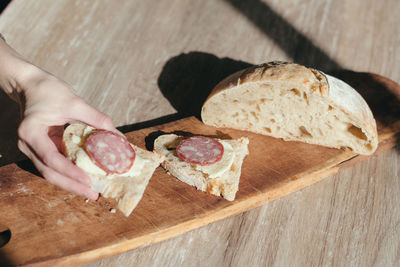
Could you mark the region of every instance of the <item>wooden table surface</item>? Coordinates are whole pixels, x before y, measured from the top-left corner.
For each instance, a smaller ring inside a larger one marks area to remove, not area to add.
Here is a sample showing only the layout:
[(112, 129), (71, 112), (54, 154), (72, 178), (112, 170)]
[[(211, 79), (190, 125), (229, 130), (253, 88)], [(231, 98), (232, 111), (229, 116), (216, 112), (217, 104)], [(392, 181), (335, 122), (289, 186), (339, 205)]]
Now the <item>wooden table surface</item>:
[[(143, 1), (137, 0), (116, 1), (64, 0), (13, 0), (0, 16), (0, 31), (11, 45), (29, 60), (71, 84), (78, 95), (100, 110), (111, 116), (116, 125), (127, 131), (174, 120), (195, 113), (201, 104), (200, 100), (216, 83), (227, 75), (246, 66), (274, 60), (293, 61), (325, 71), (345, 69), (378, 73), (400, 83), (400, 28), (398, 24), (400, 9), (400, 0), (377, 1), (373, 0), (310, 0), (261, 1), (219, 0), (198, 1), (194, 0)], [(234, 217), (218, 222), (166, 241), (89, 264), (88, 266), (195, 266), (199, 265), (216, 266), (331, 266), (400, 266), (400, 159), (398, 146), (295, 193)], [(0, 137), (3, 162), (19, 157), (15, 146), (16, 107), (1, 94), (0, 120), (8, 122), (8, 128), (0, 130)]]

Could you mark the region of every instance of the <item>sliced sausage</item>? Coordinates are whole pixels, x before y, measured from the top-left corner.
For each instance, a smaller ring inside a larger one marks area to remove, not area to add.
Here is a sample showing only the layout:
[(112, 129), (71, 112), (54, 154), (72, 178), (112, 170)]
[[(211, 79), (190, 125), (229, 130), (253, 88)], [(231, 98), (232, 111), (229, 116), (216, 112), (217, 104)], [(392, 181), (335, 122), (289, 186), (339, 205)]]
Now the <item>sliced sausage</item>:
[(178, 157), (184, 161), (190, 163), (202, 165), (209, 165), (218, 162), (222, 158), (224, 151), (223, 145), (215, 139), (207, 137), (201, 136), (194, 136), (183, 140), (178, 146), (176, 150)]
[(85, 142), (84, 148), (86, 152), (96, 165), (102, 169), (108, 174), (121, 174), (126, 172), (130, 169), (133, 164), (135, 157), (135, 152), (130, 144), (126, 138), (110, 131), (100, 130), (96, 131), (88, 136)]

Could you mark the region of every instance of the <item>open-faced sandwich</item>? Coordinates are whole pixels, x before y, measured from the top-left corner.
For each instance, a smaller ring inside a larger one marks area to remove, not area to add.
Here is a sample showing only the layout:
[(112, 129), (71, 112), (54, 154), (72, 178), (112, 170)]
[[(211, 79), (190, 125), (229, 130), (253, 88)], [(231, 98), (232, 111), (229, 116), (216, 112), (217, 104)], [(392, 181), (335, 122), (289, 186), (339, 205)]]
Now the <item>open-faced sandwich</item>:
[(105, 197), (115, 199), (118, 203), (118, 208), (122, 211), (125, 216), (129, 216), (141, 199), (148, 183), (155, 169), (165, 159), (162, 155), (144, 150), (130, 143), (125, 137), (113, 132), (102, 130), (98, 130), (82, 124), (71, 124), (65, 130), (63, 136), (63, 147), (65, 155), (88, 174), (91, 178), (91, 188)]
[(166, 159), (161, 164), (169, 173), (184, 182), (201, 190), (217, 196), (221, 195), (226, 199), (231, 201), (235, 199), (235, 195), (238, 190), (242, 164), (245, 157), (248, 153), (248, 138), (243, 137), (238, 139), (230, 140), (224, 140), (201, 136), (184, 137), (173, 134), (160, 135), (155, 141), (154, 146), (154, 151), (163, 155)]

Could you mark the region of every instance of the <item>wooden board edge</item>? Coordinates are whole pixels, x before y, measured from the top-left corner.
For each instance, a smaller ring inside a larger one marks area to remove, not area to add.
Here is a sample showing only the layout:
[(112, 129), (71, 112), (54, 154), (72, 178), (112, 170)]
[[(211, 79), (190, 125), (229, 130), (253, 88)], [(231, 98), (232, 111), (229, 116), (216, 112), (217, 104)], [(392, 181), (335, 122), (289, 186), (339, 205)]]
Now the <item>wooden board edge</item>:
[(377, 150), (373, 155), (367, 156), (356, 155), (350, 152), (340, 157), (341, 161), (333, 165), (329, 164), (325, 166), (326, 168), (316, 172), (306, 172), (298, 175), (295, 180), (290, 182), (284, 181), (267, 192), (260, 192), (248, 197), (245, 201), (235, 202), (230, 206), (215, 210), (214, 212), (196, 218), (150, 234), (112, 244), (106, 247), (91, 250), (55, 259), (51, 259), (26, 265), (27, 266), (78, 266), (117, 255), (121, 253), (161, 242), (178, 236), (213, 223), (236, 215), (249, 210), (260, 206), (266, 203), (291, 194), (316, 183), (329, 176), (336, 174), (339, 170), (347, 168), (367, 159), (377, 155), (397, 145), (398, 140), (396, 132), (383, 136)]
[[(302, 182), (298, 182), (297, 186), (292, 183), (285, 183), (280, 187), (276, 187), (267, 194), (265, 193), (256, 194), (243, 201), (238, 202), (232, 205), (208, 214), (173, 226), (149, 235), (143, 236), (113, 244), (107, 247), (100, 248), (72, 255), (57, 259), (54, 259), (30, 265), (31, 266), (72, 266), (86, 264), (98, 260), (106, 258), (131, 250), (143, 247), (164, 241), (207, 225), (236, 215), (249, 210), (260, 206), (268, 202), (280, 198), (289, 194), (282, 194), (283, 188), (287, 186), (287, 193), (290, 189), (290, 194), (306, 187)], [(337, 166), (320, 172), (306, 178), (312, 179), (314, 183), (319, 181), (328, 176), (335, 174), (339, 169)]]

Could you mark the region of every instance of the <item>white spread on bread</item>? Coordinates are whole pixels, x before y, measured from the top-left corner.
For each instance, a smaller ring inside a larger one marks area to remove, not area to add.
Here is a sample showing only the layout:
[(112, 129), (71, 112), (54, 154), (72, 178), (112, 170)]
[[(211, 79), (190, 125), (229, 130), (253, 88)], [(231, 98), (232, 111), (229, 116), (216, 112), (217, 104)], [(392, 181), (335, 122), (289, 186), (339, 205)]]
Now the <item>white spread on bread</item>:
[(88, 173), (96, 175), (101, 175), (110, 177), (111, 178), (114, 176), (136, 176), (140, 174), (143, 167), (147, 160), (143, 158), (136, 154), (136, 156), (133, 164), (131, 168), (126, 172), (121, 174), (115, 175), (111, 174), (107, 175), (106, 172), (96, 165), (88, 155), (82, 147), (80, 147), (76, 153), (76, 157), (75, 164), (79, 167), (84, 170)]
[(202, 166), (197, 164), (193, 164), (194, 168), (206, 174), (211, 178), (215, 178), (220, 176), (230, 168), (233, 162), (234, 158), (234, 151), (231, 145), (226, 142), (222, 140), (218, 140), (223, 146), (224, 147), (224, 151), (223, 155), (221, 159), (215, 163), (208, 165)]

